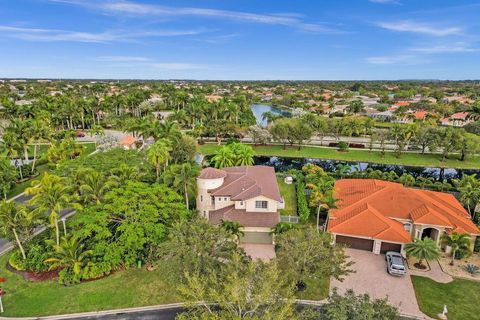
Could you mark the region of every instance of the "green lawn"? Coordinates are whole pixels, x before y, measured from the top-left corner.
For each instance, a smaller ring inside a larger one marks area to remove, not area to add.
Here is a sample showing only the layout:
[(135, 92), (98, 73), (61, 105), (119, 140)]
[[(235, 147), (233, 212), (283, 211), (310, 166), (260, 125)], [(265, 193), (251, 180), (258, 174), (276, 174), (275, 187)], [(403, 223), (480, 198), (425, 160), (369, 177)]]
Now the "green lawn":
[(448, 310), (448, 320), (478, 319), (480, 314), (480, 304), (477, 302), (480, 301), (480, 282), (460, 279), (456, 279), (452, 282), (446, 284), (438, 283), (428, 278), (416, 276), (412, 276), (412, 280), (420, 308), (424, 313), (433, 318), (443, 310), (443, 307), (446, 303)]
[(6, 281), (2, 286), (7, 293), (3, 298), (5, 313), (1, 316), (39, 316), (102, 310), (134, 307), (178, 302), (179, 300), (174, 288), (168, 285), (164, 279), (164, 271), (161, 266), (156, 271), (149, 272), (144, 269), (130, 269), (126, 271), (118, 272), (106, 278), (68, 287), (58, 284), (56, 280), (41, 282), (27, 282), (20, 276), (10, 272), (5, 268), (9, 255), (5, 255), (0, 258), (0, 276), (5, 277)]
[[(406, 153), (402, 154), (400, 158), (396, 158), (393, 152), (387, 152), (383, 158), (380, 151), (357, 150), (351, 149), (347, 152), (338, 152), (335, 148), (317, 147), (304, 147), (300, 150), (296, 147), (288, 147), (284, 150), (282, 146), (278, 145), (272, 145), (270, 146), (257, 146), (253, 148), (258, 156), (267, 156), (297, 157), (340, 160), (365, 162), (414, 166), (425, 166), (440, 167), (455, 168), (476, 169), (480, 169), (480, 156), (470, 157), (465, 161), (459, 161), (457, 155), (452, 156), (445, 162), (441, 162), (441, 156), (437, 154), (430, 154)], [(199, 147), (200, 152), (206, 155), (212, 154), (220, 147), (215, 144), (206, 144)]]
[(277, 177), (277, 179), (280, 191), (281, 196), (284, 198), (285, 202), (285, 209), (283, 209), (279, 210), (280, 214), (283, 215), (290, 215), (294, 216), (297, 215), (297, 203), (295, 185), (293, 183), (289, 185), (284, 182), (283, 178)]
[(305, 291), (297, 292), (296, 297), (297, 299), (310, 300), (319, 301), (324, 299), (328, 297), (330, 283), (329, 278), (324, 278), (319, 280), (314, 281), (310, 280), (306, 281), (307, 286)]

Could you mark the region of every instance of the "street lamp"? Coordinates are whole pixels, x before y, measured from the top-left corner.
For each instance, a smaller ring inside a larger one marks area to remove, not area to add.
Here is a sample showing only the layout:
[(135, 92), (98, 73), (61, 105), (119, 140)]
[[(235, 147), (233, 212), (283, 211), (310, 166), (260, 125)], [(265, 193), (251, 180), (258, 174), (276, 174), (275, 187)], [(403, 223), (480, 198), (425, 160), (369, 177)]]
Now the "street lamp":
[(61, 220), (63, 224), (64, 231), (64, 235), (67, 236), (66, 225), (66, 218), (64, 217), (62, 217)]

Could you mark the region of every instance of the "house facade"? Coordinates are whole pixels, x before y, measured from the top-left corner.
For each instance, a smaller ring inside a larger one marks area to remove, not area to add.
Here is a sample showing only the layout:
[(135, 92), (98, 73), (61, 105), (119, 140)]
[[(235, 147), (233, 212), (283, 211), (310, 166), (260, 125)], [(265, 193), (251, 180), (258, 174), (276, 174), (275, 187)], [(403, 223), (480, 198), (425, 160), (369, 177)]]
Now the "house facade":
[(352, 248), (371, 251), (376, 254), (394, 251), (404, 253), (404, 245), (413, 241), (412, 239), (430, 237), (441, 247), (440, 239), (443, 234), (455, 232), (469, 234), (473, 245), (480, 231), (476, 225), (472, 222), (468, 213), (453, 195), (444, 193), (405, 187), (401, 184), (373, 179), (343, 179), (337, 181), (335, 185), (335, 195), (338, 200), (337, 209), (330, 210), (326, 225), (326, 229), (332, 234), (335, 242), (347, 245)]
[(243, 227), (244, 236), (239, 241), (243, 243), (273, 244), (273, 238), (271, 231), (280, 221), (278, 210), (284, 207), (284, 201), (280, 194), (274, 169), (267, 166), (243, 166), (241, 167), (231, 167), (222, 169), (208, 168), (203, 169), (197, 179), (198, 192), (196, 202), (198, 211), (213, 224), (220, 225), (223, 219), (240, 223)]

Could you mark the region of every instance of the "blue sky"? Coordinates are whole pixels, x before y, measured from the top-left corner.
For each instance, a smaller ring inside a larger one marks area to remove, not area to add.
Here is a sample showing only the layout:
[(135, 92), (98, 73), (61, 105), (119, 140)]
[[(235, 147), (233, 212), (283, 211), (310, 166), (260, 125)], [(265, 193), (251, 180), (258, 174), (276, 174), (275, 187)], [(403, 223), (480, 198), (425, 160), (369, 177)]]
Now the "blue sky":
[(92, 78), (189, 79), (274, 79), (323, 80), (366, 79), (480, 79), (480, 1), (412, 0), (218, 0), (193, 1), (113, 0), (0, 0), (0, 77)]

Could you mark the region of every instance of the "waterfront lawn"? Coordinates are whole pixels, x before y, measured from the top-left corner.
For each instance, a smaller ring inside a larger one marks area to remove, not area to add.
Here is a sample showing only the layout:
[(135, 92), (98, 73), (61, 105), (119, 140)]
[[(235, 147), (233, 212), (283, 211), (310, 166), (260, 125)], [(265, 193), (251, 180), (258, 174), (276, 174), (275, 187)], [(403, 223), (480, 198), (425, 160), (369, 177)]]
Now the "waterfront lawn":
[(283, 215), (287, 215), (296, 216), (297, 214), (297, 200), (296, 195), (295, 184), (293, 183), (289, 185), (285, 183), (281, 177), (277, 177), (277, 179), (280, 191), (281, 196), (284, 198), (285, 204), (285, 209), (283, 209), (279, 210), (280, 214)]
[(121, 271), (102, 279), (68, 287), (61, 285), (55, 280), (40, 282), (28, 282), (18, 275), (6, 270), (9, 253), (0, 257), (0, 276), (6, 278), (6, 282), (2, 286), (6, 292), (3, 300), (5, 311), (2, 316), (16, 317), (39, 316), (125, 308), (171, 303), (180, 301), (175, 289), (165, 282), (165, 266), (160, 266), (155, 270), (151, 272), (141, 269), (132, 269)]
[(446, 303), (448, 310), (448, 320), (477, 319), (480, 312), (480, 305), (478, 302), (480, 299), (480, 282), (469, 280), (457, 279), (449, 283), (438, 283), (428, 278), (417, 276), (412, 276), (412, 280), (419, 306), (422, 312), (435, 319), (442, 310)]
[[(285, 149), (279, 145), (270, 145), (268, 146), (254, 146), (255, 153), (259, 156), (272, 156), (289, 157), (312, 158), (374, 163), (413, 166), (476, 169), (480, 169), (480, 156), (470, 157), (465, 161), (460, 161), (457, 155), (453, 155), (444, 162), (441, 162), (441, 155), (435, 154), (404, 153), (398, 159), (393, 152), (387, 152), (383, 157), (380, 151), (359, 150), (351, 149), (347, 152), (339, 152), (336, 148), (318, 147), (303, 147), (299, 151), (297, 147), (288, 147)], [(199, 151), (207, 156), (214, 153), (220, 147), (215, 144), (206, 144), (200, 146)]]

